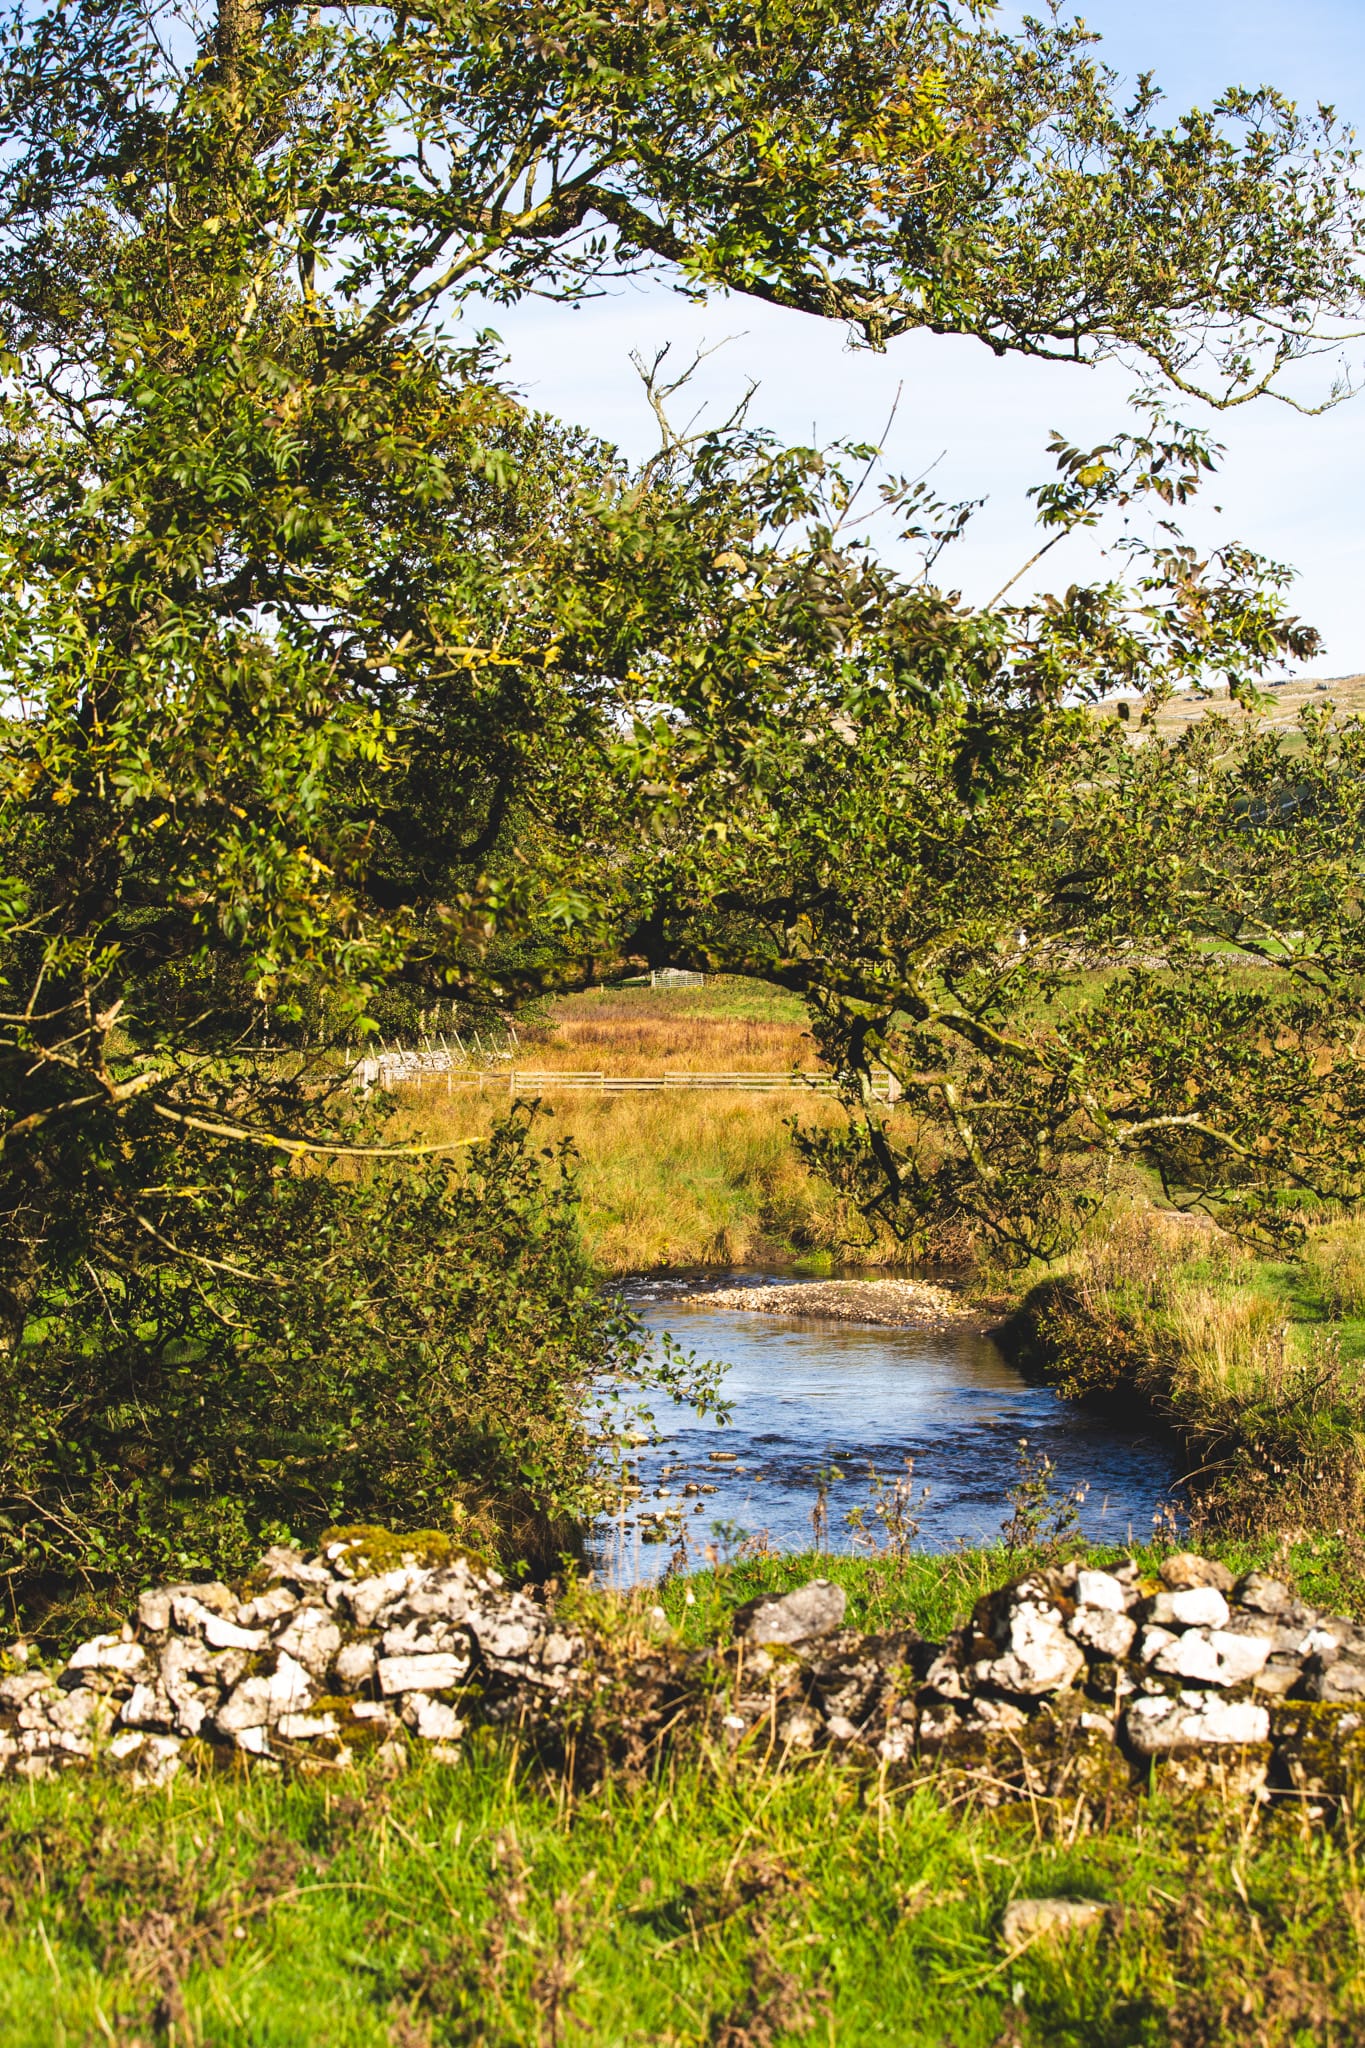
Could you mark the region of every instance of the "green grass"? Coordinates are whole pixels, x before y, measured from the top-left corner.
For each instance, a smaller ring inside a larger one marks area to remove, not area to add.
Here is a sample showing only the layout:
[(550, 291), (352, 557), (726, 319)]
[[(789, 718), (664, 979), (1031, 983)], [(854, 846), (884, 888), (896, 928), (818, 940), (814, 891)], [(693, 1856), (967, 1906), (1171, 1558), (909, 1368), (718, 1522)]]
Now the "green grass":
[(1302, 1527), (1352, 1532), (1365, 1561), (1365, 1221), (1328, 1212), (1309, 1219), (1302, 1254), (1289, 1260), (1261, 1257), (1209, 1225), (1136, 1205), (1110, 1214), (1055, 1268), (1028, 1273), (1014, 1283), (1023, 1303), (1005, 1334), (1007, 1345), (1038, 1364), (1064, 1394), (1102, 1396), (1131, 1413), (1152, 1413), (1183, 1435), (1210, 1514), (1221, 1527)]
[[(910, 2048), (1146, 2048), (1146, 2044), (1349, 2044), (1365, 2033), (1364, 1907), (1354, 1818), (1314, 1831), (1230, 1797), (1137, 1798), (1104, 1826), (1067, 1798), (988, 1807), (931, 1774), (912, 1782), (834, 1760), (676, 1752), (653, 1769), (584, 1786), (532, 1762), (511, 1733), (477, 1739), (456, 1767), (420, 1759), (394, 1781), (367, 1769), (311, 1778), (205, 1775), (150, 1794), (95, 1776), (0, 1790), (0, 2045), (174, 2043), (176, 2048), (425, 2048), (430, 2044), (709, 2044), (718, 2048), (774, 2048), (801, 2041)], [(1011, 1898), (1060, 1893), (1103, 1899), (1121, 1910), (1104, 1930), (1011, 1957), (1000, 1945), (1000, 1916)], [(669, 1593), (692, 1633), (724, 1627), (724, 1610), (748, 1589), (810, 1574), (810, 1559), (747, 1567)], [(911, 1560), (894, 1602), (945, 1619), (1000, 1559)], [(888, 1609), (894, 1564), (836, 1564), (868, 1611)]]

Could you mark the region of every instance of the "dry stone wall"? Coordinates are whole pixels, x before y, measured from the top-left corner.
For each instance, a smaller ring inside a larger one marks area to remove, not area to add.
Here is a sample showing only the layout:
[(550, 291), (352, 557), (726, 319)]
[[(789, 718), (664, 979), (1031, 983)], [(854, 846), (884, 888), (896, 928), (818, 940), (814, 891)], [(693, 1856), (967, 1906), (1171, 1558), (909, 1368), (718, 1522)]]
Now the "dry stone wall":
[(37, 1667), (22, 1644), (9, 1647), (0, 1684), (0, 1773), (36, 1775), (90, 1762), (130, 1770), (141, 1782), (164, 1783), (189, 1755), (339, 1767), (367, 1749), (398, 1765), (415, 1743), (456, 1764), (471, 1725), (513, 1721), (590, 1763), (638, 1765), (657, 1743), (701, 1732), (736, 1749), (761, 1744), (764, 1755), (834, 1750), (888, 1769), (941, 1767), (978, 1775), (984, 1796), (1073, 1793), (1108, 1798), (1145, 1781), (1158, 1761), (1171, 1782), (1217, 1782), (1320, 1813), (1358, 1784), (1365, 1765), (1365, 1628), (1306, 1606), (1288, 1586), (1253, 1572), (1236, 1582), (1220, 1563), (1185, 1553), (1165, 1559), (1158, 1579), (1145, 1579), (1134, 1562), (1103, 1572), (1076, 1562), (1019, 1577), (982, 1600), (966, 1625), (938, 1644), (907, 1629), (873, 1636), (846, 1628), (845, 1593), (824, 1579), (737, 1610), (732, 1643), (690, 1651), (669, 1640), (660, 1609), (653, 1644), (628, 1630), (565, 1625), (544, 1597), (511, 1588), (481, 1560), (365, 1530), (340, 1535), (312, 1557), (274, 1548), (247, 1586), (177, 1585), (144, 1593), (134, 1622), (82, 1644), (59, 1671)]

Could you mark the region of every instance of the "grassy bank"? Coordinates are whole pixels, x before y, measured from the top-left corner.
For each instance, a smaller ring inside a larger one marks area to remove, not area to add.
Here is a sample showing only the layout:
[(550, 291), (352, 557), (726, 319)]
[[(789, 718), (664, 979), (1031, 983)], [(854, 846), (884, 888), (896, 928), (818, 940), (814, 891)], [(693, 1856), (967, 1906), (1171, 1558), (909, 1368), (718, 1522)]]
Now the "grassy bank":
[(1153, 1413), (1187, 1440), (1195, 1493), (1224, 1527), (1336, 1530), (1365, 1553), (1360, 1511), (1365, 1505), (1365, 1220), (1325, 1218), (1311, 1226), (1301, 1255), (1283, 1262), (1260, 1257), (1203, 1220), (1136, 1208), (1108, 1219), (1072, 1256), (1045, 1274), (1024, 1276), (1020, 1309), (1008, 1328), (1009, 1342), (1067, 1395), (1104, 1399)]
[[(987, 1807), (928, 1777), (906, 1780), (832, 1759), (702, 1751), (588, 1787), (538, 1769), (506, 1734), (487, 1738), (454, 1768), (420, 1759), (394, 1780), (360, 1769), (329, 1778), (191, 1777), (155, 1794), (92, 1778), (5, 1787), (0, 1794), (0, 2045), (170, 2043), (185, 2048), (429, 2048), (444, 2043), (771, 2048), (798, 2042), (926, 2048), (1139, 2048), (1352, 2043), (1365, 2027), (1359, 1841), (1350, 1815), (1329, 1832), (1221, 1795), (1140, 1801), (1121, 1817), (1093, 1824), (1070, 1798)], [(867, 1614), (915, 1613), (926, 1630), (944, 1627), (979, 1585), (1000, 1577), (1000, 1557), (837, 1565)], [(1000, 1917), (1012, 1898), (1062, 1894), (1100, 1899), (1118, 1909), (1102, 1930), (1011, 1954), (1001, 1944)], [(693, 1633), (726, 1628), (728, 1607), (745, 1592), (809, 1576), (814, 1560), (759, 1564), (673, 1590), (669, 1602)]]
[[(543, 1143), (571, 1137), (577, 1155), (582, 1227), (593, 1259), (605, 1273), (766, 1260), (822, 1272), (845, 1260), (880, 1264), (897, 1256), (895, 1244), (870, 1238), (861, 1218), (803, 1164), (788, 1128), (795, 1112), (811, 1125), (837, 1120), (843, 1113), (835, 1102), (721, 1093), (594, 1095), (544, 1090)], [(447, 1097), (440, 1082), (412, 1091), (416, 1131), (441, 1140), (480, 1135), (508, 1101), (457, 1089)]]

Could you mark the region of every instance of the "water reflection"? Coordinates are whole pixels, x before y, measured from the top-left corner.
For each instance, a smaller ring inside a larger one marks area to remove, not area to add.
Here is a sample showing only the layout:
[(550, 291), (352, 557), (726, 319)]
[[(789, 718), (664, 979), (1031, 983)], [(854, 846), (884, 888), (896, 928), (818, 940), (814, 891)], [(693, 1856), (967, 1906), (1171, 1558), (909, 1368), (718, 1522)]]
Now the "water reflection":
[[(732, 1549), (740, 1532), (766, 1531), (775, 1549), (808, 1549), (820, 1474), (827, 1474), (830, 1546), (848, 1548), (847, 1512), (868, 1500), (867, 1464), (892, 1477), (913, 1458), (916, 1483), (932, 1490), (920, 1514), (920, 1545), (935, 1550), (997, 1537), (1017, 1473), (1019, 1439), (1056, 1461), (1058, 1488), (1087, 1487), (1080, 1523), (1092, 1539), (1123, 1542), (1149, 1534), (1154, 1510), (1174, 1479), (1170, 1448), (1148, 1433), (1121, 1428), (1026, 1382), (985, 1335), (883, 1329), (831, 1321), (795, 1321), (711, 1308), (702, 1300), (662, 1300), (636, 1297), (642, 1318), (656, 1333), (668, 1329), (691, 1350), (725, 1363), (724, 1395), (733, 1405), (732, 1422), (723, 1429), (685, 1413), (659, 1417), (667, 1440), (638, 1454), (639, 1496), (615, 1526), (600, 1532), (593, 1561), (616, 1584), (652, 1579), (665, 1569), (681, 1528), (691, 1562), (701, 1565), (703, 1547), (718, 1536)], [(668, 1541), (653, 1542), (661, 1518), (667, 1517)]]

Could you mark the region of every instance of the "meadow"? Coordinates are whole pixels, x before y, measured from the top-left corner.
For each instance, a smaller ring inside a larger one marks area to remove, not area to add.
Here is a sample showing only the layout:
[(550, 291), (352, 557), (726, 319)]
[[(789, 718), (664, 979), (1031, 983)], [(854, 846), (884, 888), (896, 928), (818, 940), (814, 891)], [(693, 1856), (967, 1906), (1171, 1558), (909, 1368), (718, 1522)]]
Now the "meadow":
[[(582, 1227), (594, 1260), (604, 1273), (766, 1262), (822, 1273), (839, 1263), (879, 1265), (902, 1262), (905, 1255), (888, 1233), (876, 1232), (803, 1161), (792, 1137), (792, 1120), (814, 1127), (840, 1121), (838, 1103), (799, 1092), (749, 1095), (716, 1091), (598, 1095), (549, 1087), (535, 1091), (543, 1106), (545, 1144), (570, 1139), (576, 1152)], [(515, 1065), (523, 1070), (651, 1075), (665, 1072), (782, 1074), (818, 1068), (800, 1000), (762, 985), (721, 979), (696, 989), (619, 989), (566, 999), (519, 1027)], [(495, 1071), (483, 1088), (457, 1077), (403, 1088), (410, 1129), (440, 1141), (481, 1134), (508, 1105), (509, 1091)]]

